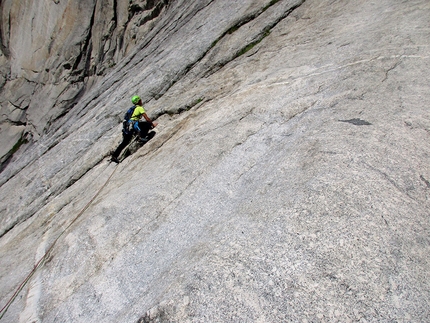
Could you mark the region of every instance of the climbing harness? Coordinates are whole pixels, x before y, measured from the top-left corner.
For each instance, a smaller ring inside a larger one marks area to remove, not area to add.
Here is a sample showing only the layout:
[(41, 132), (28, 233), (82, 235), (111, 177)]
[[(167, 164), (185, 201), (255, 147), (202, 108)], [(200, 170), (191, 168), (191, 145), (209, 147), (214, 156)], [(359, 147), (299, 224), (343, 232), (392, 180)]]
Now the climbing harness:
[(60, 238), (78, 219), (88, 208), (109, 182), (118, 168), (116, 165), (113, 171), (106, 181), (94, 196), (85, 206), (78, 214), (69, 224), (59, 235), (52, 243), (51, 245), (45, 253), (41, 258), (35, 265), (32, 270), (18, 287), (15, 292), (6, 304), (1, 308), (0, 313), (0, 318), (1, 320), (10, 306), (27, 283), (37, 270), (42, 267), (43, 263), (48, 257), (49, 254), (52, 250), (56, 243)]

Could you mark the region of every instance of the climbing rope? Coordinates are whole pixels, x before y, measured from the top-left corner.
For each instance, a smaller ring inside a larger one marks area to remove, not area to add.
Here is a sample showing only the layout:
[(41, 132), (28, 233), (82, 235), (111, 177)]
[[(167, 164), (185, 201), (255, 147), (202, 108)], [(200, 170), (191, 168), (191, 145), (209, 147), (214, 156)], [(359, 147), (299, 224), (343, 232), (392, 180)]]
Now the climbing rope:
[(69, 224), (59, 235), (52, 243), (45, 253), (41, 258), (35, 265), (32, 270), (18, 287), (15, 292), (6, 304), (2, 308), (0, 311), (0, 318), (1, 320), (10, 306), (27, 283), (37, 270), (38, 268), (42, 267), (43, 263), (48, 257), (49, 254), (52, 250), (56, 243), (60, 238), (78, 219), (88, 208), (109, 182), (116, 171), (118, 167), (115, 166), (114, 170), (106, 181), (94, 196), (85, 206), (78, 214)]

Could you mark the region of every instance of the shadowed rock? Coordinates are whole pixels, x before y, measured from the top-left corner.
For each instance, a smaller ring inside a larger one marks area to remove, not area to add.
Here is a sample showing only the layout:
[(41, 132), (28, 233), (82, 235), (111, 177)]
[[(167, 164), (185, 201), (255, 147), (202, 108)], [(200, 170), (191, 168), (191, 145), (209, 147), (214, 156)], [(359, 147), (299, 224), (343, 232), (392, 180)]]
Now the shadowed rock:
[[(109, 67), (101, 55), (94, 55), (97, 17), (121, 6), (120, 1), (81, 4), (89, 9), (69, 28), (79, 30), (79, 62), (63, 59), (71, 43), (64, 41), (53, 46), (48, 60), (55, 68), (35, 73), (34, 54), (26, 53), (16, 61), (3, 57), (15, 72), (30, 66), (30, 72), (5, 84), (3, 99), (14, 120), (34, 120), (34, 134), (12, 154), (0, 175), (0, 306), (6, 303), (40, 259), (45, 259), (4, 315), (0, 322), (207, 322), (425, 322), (429, 315), (429, 207), (430, 149), (428, 23), (429, 1), (236, 1), (135, 1), (116, 17), (116, 28), (107, 28), (109, 19), (97, 29), (106, 32), (105, 44), (112, 40), (115, 66)], [(135, 93), (142, 97), (149, 116), (157, 120), (156, 136), (117, 166), (107, 160), (121, 139), (121, 119)], [(120, 22), (140, 20), (144, 27), (120, 47)], [(2, 34), (12, 25), (5, 18), (17, 14), (15, 2), (4, 1), (2, 5)], [(53, 27), (72, 3), (52, 2)], [(31, 99), (8, 89), (14, 83), (32, 92)], [(34, 85), (35, 74), (59, 81)], [(28, 17), (47, 14), (36, 3)], [(53, 112), (47, 102), (64, 102), (61, 111)], [(2, 46), (14, 54), (7, 41)]]
[(362, 120), (358, 118), (353, 118), (355, 119), (345, 120), (340, 120), (338, 121), (350, 123), (354, 125), (360, 126), (365, 125), (372, 125), (372, 124), (364, 120)]

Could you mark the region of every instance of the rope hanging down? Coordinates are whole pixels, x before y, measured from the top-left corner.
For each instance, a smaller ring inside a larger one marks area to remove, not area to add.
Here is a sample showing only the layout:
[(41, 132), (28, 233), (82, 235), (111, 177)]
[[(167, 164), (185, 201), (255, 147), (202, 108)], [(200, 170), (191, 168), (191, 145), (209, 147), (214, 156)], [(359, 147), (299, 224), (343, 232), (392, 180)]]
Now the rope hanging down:
[(27, 283), (37, 270), (38, 268), (42, 267), (43, 263), (48, 257), (49, 254), (52, 250), (56, 243), (59, 239), (77, 220), (88, 208), (104, 188), (108, 183), (116, 171), (118, 167), (116, 166), (112, 173), (106, 181), (94, 196), (85, 206), (78, 214), (60, 234), (53, 242), (41, 258), (35, 265), (32, 270), (18, 287), (15, 292), (6, 304), (5, 304), (0, 311), (0, 318), (1, 320), (10, 306)]

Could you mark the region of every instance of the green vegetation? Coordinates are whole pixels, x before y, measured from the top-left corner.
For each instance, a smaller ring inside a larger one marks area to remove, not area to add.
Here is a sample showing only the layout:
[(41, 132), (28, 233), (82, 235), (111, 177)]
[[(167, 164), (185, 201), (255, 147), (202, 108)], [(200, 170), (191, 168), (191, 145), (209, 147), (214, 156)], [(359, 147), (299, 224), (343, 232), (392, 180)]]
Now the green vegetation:
[(238, 30), (240, 28), (241, 24), (238, 24), (234, 26), (229, 29), (226, 33), (227, 34), (231, 34)]
[(12, 149), (8, 152), (12, 155), (18, 151), (19, 147), (20, 147), (25, 144), (29, 142), (28, 141), (26, 138), (22, 137), (21, 137), (12, 148)]
[(269, 1), (271, 2), (263, 8), (263, 12), (267, 10), (269, 8), (281, 0), (271, 0), (273, 1)]
[[(228, 34), (232, 34), (235, 32), (243, 25), (255, 18), (256, 17), (247, 17), (247, 18), (233, 26), (224, 33), (221, 37), (217, 39), (211, 44), (210, 49), (214, 48), (219, 41), (220, 40), (226, 35)], [(243, 49), (242, 49), (240, 53), (237, 57), (242, 55), (251, 49), (270, 33), (270, 32), (266, 31), (262, 38), (256, 42), (253, 43), (248, 45)], [(260, 14), (281, 0), (271, 0), (262, 10), (259, 14)]]
[(22, 137), (21, 137), (9, 152), (10, 156), (11, 156), (24, 144), (28, 143), (28, 140), (26, 138)]
[(235, 58), (236, 58), (244, 54), (250, 50), (256, 45), (259, 43), (266, 37), (270, 34), (270, 30), (266, 30), (261, 36), (260, 38), (259, 38), (255, 41), (249, 44), (243, 48), (236, 54)]
[(13, 156), (15, 152), (17, 152), (22, 145), (28, 143), (28, 140), (23, 136), (21, 136), (21, 137), (9, 151), (5, 156), (5, 160), (0, 165), (0, 170), (1, 172), (4, 168), (6, 166)]

